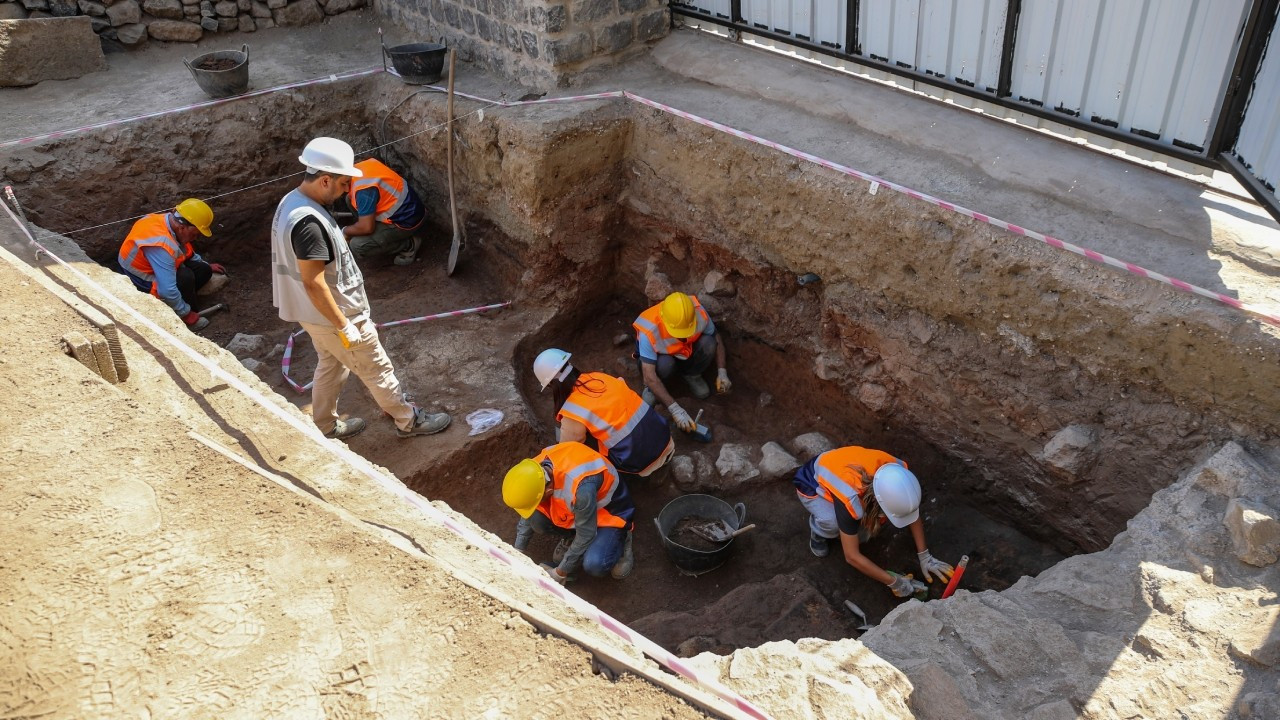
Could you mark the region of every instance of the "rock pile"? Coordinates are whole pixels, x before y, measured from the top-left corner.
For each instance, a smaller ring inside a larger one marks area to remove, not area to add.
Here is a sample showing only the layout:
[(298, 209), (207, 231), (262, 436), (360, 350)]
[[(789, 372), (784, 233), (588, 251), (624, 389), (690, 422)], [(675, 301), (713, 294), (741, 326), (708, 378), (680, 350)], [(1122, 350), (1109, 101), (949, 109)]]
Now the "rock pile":
[(40, 19), (53, 17), (88, 16), (107, 52), (140, 47), (150, 39), (168, 42), (197, 42), (207, 33), (251, 32), (277, 26), (299, 26), (320, 22), (328, 15), (334, 15), (365, 6), (365, 0), (0, 0), (0, 20)]

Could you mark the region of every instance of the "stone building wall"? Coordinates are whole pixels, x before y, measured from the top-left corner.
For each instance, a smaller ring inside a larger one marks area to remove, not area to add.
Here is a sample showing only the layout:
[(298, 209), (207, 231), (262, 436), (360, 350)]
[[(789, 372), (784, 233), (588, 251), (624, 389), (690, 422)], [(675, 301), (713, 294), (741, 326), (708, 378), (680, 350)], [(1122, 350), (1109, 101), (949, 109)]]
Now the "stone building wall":
[(478, 65), (532, 87), (545, 88), (566, 85), (574, 75), (596, 66), (607, 64), (626, 51), (667, 35), (670, 19), (667, 0), (378, 0), (373, 4), (378, 12), (417, 35), (419, 41), (443, 40), (458, 51), (458, 59)]
[(297, 26), (320, 22), (328, 15), (334, 15), (364, 6), (366, 0), (18, 0), (8, 1), (0, 0), (0, 20), (59, 17), (88, 16), (106, 52), (143, 47), (150, 40), (177, 42), (196, 42), (209, 33), (249, 32), (279, 26)]

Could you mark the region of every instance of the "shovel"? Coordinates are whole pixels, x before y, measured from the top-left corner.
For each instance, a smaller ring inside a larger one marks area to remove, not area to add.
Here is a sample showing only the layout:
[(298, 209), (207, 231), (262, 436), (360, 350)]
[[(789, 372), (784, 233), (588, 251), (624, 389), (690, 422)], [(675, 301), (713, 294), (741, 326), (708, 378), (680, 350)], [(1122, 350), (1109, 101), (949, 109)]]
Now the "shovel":
[(458, 222), (455, 199), (453, 165), (453, 138), (455, 51), (451, 48), (449, 52), (449, 70), (447, 92), (447, 120), (446, 124), (447, 136), (447, 171), (449, 196), (453, 233), (447, 265), (447, 275), (452, 276), (456, 269), (459, 253), (463, 244), (463, 239)]
[(716, 543), (723, 543), (735, 537), (756, 527), (754, 523), (735, 530), (724, 520), (719, 520), (699, 525), (692, 525), (688, 528), (690, 532), (706, 540)]

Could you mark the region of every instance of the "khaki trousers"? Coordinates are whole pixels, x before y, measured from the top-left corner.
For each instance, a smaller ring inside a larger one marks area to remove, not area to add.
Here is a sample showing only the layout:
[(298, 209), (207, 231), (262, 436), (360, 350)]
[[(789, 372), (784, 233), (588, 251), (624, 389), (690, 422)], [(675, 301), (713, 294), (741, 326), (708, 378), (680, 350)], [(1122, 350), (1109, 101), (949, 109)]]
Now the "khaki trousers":
[(354, 372), (363, 383), (381, 409), (390, 415), (399, 429), (408, 430), (414, 423), (414, 407), (404, 400), (402, 391), (391, 362), (380, 342), (376, 328), (371, 320), (365, 318), (354, 322), (363, 340), (350, 348), (344, 348), (338, 329), (326, 324), (300, 323), (312, 340), (318, 359), (313, 378), (312, 397), (313, 421), (323, 433), (332, 432), (338, 420), (337, 403), (340, 392), (350, 373)]

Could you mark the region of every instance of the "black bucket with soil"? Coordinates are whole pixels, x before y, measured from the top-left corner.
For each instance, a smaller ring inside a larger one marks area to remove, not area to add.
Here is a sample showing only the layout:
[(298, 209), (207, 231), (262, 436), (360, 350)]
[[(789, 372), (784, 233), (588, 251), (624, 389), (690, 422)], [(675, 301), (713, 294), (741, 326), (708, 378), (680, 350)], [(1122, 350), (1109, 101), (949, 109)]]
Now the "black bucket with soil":
[(444, 44), (427, 42), (398, 45), (390, 48), (384, 46), (382, 50), (385, 56), (390, 60), (395, 71), (406, 84), (423, 85), (438, 81), (442, 75), (447, 48)]
[(683, 574), (698, 575), (719, 568), (728, 558), (733, 545), (733, 539), (718, 543), (710, 541), (693, 531), (690, 527), (718, 521), (724, 521), (731, 530), (738, 530), (745, 519), (746, 509), (742, 502), (732, 506), (716, 497), (702, 494), (690, 494), (676, 498), (668, 503), (658, 514), (654, 521), (668, 556)]
[(182, 59), (199, 86), (206, 94), (215, 99), (229, 97), (244, 93), (248, 89), (249, 55), (246, 43), (240, 51), (217, 51), (203, 54), (190, 61)]

